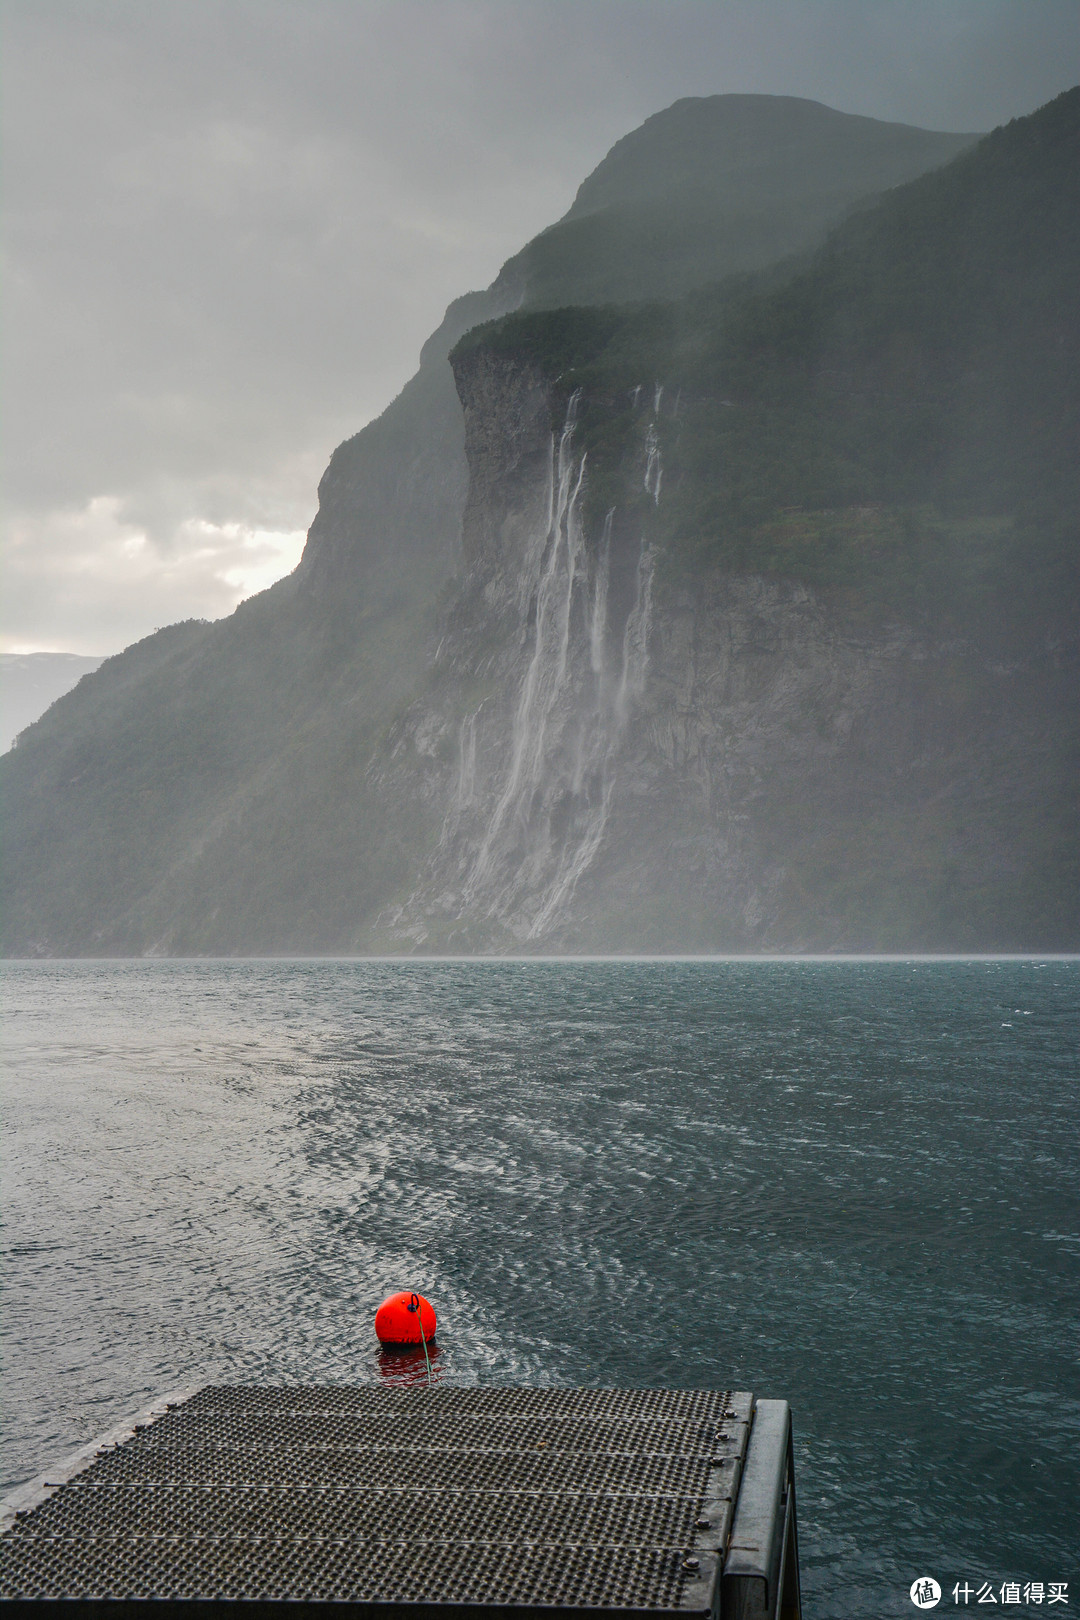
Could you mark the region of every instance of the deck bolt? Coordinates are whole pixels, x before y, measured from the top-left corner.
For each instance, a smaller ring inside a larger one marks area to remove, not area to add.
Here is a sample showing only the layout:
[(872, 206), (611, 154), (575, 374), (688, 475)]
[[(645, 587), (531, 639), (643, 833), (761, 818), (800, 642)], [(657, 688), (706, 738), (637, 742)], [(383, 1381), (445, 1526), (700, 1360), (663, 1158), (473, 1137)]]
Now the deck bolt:
[(691, 1571), (698, 1570), (700, 1562), (697, 1557), (689, 1557), (684, 1559), (683, 1564), (684, 1569)]

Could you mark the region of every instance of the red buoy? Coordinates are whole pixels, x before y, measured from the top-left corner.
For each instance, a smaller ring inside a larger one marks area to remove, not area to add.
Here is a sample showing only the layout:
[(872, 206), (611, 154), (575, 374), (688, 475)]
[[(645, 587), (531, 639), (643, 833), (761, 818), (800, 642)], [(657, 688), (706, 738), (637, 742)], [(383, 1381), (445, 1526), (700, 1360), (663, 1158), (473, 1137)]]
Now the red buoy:
[(380, 1344), (392, 1346), (417, 1345), (421, 1343), (421, 1327), (424, 1341), (433, 1341), (436, 1330), (436, 1315), (431, 1303), (415, 1292), (403, 1291), (390, 1296), (379, 1306), (375, 1319), (375, 1331)]

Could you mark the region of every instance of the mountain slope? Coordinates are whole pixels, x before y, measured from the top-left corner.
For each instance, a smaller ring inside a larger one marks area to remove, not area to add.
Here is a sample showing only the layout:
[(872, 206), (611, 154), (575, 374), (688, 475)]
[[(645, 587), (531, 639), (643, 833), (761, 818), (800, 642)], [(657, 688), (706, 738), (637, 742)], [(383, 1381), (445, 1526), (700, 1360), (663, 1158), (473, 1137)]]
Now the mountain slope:
[[(1080, 92), (1073, 92), (843, 226), (810, 265), (764, 294), (734, 290), (635, 312), (571, 310), (516, 315), (467, 336), (453, 351), (474, 473), (465, 531), (470, 574), (441, 663), (443, 690), (417, 704), (395, 745), (398, 795), (444, 807), (433, 854), (420, 880), (374, 938), (432, 949), (1070, 949), (1080, 940), (1080, 541), (1076, 447), (1080, 440)], [(451, 763), (439, 771), (431, 741), (444, 743)], [(410, 726), (428, 742), (409, 753)]]
[[(1080, 500), (1077, 430), (1080, 341), (1076, 290), (1080, 256), (1080, 89), (992, 135), (948, 166), (896, 191), (839, 227), (809, 265), (795, 267), (780, 286), (761, 292), (730, 283), (671, 304), (624, 310), (524, 312), (472, 331), (456, 348), (458, 359), (479, 346), (524, 360), (559, 378), (560, 400), (581, 389), (580, 433), (590, 451), (594, 508), (606, 506), (606, 480), (617, 476), (635, 406), (631, 391), (642, 378), (665, 381), (668, 398), (655, 423), (665, 467), (665, 495), (651, 527), (675, 571), (716, 565), (785, 572), (818, 586), (850, 584), (862, 566), (862, 585), (879, 596), (915, 585), (914, 568), (941, 569), (941, 541), (919, 545), (917, 514), (931, 503), (941, 519), (986, 519), (1006, 551), (1021, 525), (1028, 559), (1038, 547), (1040, 581), (1058, 558), (1048, 604), (1070, 578)], [(866, 503), (906, 509), (909, 552), (891, 559), (878, 547), (860, 562), (850, 523), (828, 518)], [(923, 592), (939, 602), (948, 577), (942, 574)], [(1008, 594), (1018, 589), (1024, 564), (1015, 556)]]
[(446, 355), (466, 329), (515, 309), (666, 297), (708, 284), (732, 272), (757, 270), (814, 245), (856, 203), (945, 162), (977, 137), (930, 132), (841, 113), (803, 99), (760, 96), (716, 96), (678, 101), (619, 142), (582, 186), (564, 220), (542, 233), (506, 264), (491, 289), (457, 300), (423, 350), (419, 372), (380, 418), (337, 449), (320, 487), (320, 502), (299, 575), (327, 603), (346, 604), (398, 591), (399, 570), (436, 589), (460, 562), (460, 533), (467, 481), (461, 413)]
[(76, 654), (40, 652), (27, 654), (0, 654), (0, 753), (6, 752), (13, 744), (18, 734), (36, 720), (62, 695), (76, 685), (83, 676), (100, 666), (103, 658)]
[[(755, 292), (742, 283), (648, 308), (515, 313), (458, 341), (454, 356), (470, 465), (463, 582), (432, 612), (436, 571), (398, 556), (398, 592), (371, 530), (341, 528), (340, 544), (218, 626), (178, 628), (110, 662), (28, 733), (3, 766), (9, 805), (7, 949), (18, 952), (572, 948), (1045, 948), (1075, 939), (1073, 706), (1077, 695), (1075, 645), (1062, 604), (1073, 569), (1067, 466), (1059, 452), (1077, 421), (1068, 357), (1075, 342), (1075, 241), (1051, 210), (1068, 210), (1078, 102), (1067, 98), (849, 221), (814, 258)], [(980, 270), (950, 315), (941, 276), (993, 197), (998, 202), (971, 260)], [(984, 402), (952, 433), (955, 403)], [(944, 451), (915, 428), (931, 419)]]
[(521, 277), (525, 307), (668, 299), (728, 275), (755, 270), (818, 244), (827, 229), (859, 202), (947, 162), (975, 140), (973, 135), (948, 135), (846, 114), (801, 98), (732, 95), (680, 100), (622, 139), (581, 186), (566, 217), (536, 238), (509, 265)]

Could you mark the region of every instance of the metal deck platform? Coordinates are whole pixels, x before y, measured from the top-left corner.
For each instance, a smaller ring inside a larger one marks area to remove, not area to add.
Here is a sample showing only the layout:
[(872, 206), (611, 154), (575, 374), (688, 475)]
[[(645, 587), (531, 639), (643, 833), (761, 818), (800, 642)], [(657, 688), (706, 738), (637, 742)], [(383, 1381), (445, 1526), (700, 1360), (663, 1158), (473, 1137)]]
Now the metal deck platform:
[(535, 1615), (557, 1609), (583, 1616), (695, 1615), (799, 1620), (799, 1597), (789, 1412), (785, 1402), (757, 1402), (747, 1392), (453, 1387), (211, 1387), (157, 1410), (67, 1471), (10, 1501), (0, 1545), (0, 1612), (9, 1619), (140, 1620), (234, 1614), (279, 1620), (313, 1616), (408, 1620)]

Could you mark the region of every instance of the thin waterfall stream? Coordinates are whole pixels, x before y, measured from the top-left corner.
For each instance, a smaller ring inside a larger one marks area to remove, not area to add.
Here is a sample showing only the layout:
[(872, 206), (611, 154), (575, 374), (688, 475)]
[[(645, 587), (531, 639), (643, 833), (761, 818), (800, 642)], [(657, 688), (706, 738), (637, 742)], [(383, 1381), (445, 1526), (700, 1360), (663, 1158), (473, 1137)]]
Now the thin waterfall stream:
[[(460, 910), (510, 922), (522, 939), (537, 939), (552, 927), (599, 850), (608, 820), (616, 778), (616, 757), (647, 676), (655, 555), (643, 537), (640, 542), (633, 603), (620, 629), (610, 624), (614, 507), (606, 513), (598, 540), (589, 545), (582, 511), (588, 482), (588, 455), (575, 444), (581, 395), (573, 394), (559, 435), (552, 435), (546, 518), (528, 546), (520, 593), (524, 663), (502, 763), (483, 778), (485, 704), (461, 722), (458, 779), (439, 845), (444, 850), (471, 820), (477, 837), (461, 889)], [(644, 488), (658, 504), (663, 466), (655, 421), (662, 391), (657, 389), (644, 440)]]

